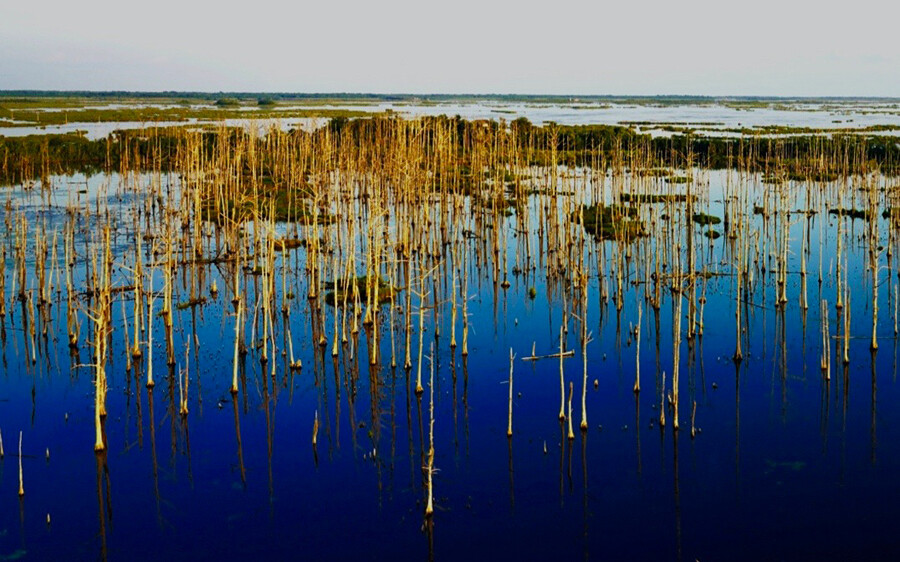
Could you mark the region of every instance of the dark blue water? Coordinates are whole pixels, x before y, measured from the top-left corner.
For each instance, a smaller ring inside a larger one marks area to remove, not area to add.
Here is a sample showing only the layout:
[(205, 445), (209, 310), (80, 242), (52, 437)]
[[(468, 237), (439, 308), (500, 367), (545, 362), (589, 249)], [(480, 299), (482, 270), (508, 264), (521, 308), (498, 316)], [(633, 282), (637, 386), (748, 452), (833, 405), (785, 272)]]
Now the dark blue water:
[[(82, 345), (75, 357), (67, 346), (64, 291), (54, 297), (46, 337), (39, 322), (33, 342), (24, 320), (29, 309), (11, 293), (12, 238), (7, 237), (7, 311), (3, 324), (0, 420), (5, 454), (0, 471), (0, 560), (103, 559), (117, 560), (291, 558), (334, 559), (658, 559), (701, 560), (894, 559), (900, 551), (894, 528), (900, 512), (900, 418), (893, 294), (896, 275), (885, 252), (879, 254), (879, 351), (870, 353), (872, 275), (866, 268), (865, 223), (818, 213), (809, 219), (808, 311), (799, 308), (802, 215), (793, 215), (786, 307), (777, 308), (775, 276), (758, 268), (742, 309), (745, 323), (744, 360), (735, 364), (735, 287), (733, 247), (726, 235), (711, 242), (693, 227), (698, 266), (721, 273), (707, 281), (703, 336), (687, 339), (687, 318), (681, 321), (680, 431), (674, 433), (670, 407), (665, 428), (659, 426), (662, 373), (671, 392), (673, 297), (666, 289), (658, 312), (643, 299), (641, 255), (663, 250), (652, 237), (635, 243), (620, 312), (614, 302), (615, 242), (592, 243), (587, 313), (588, 431), (579, 432), (582, 371), (579, 321), (570, 317), (566, 347), (576, 354), (564, 360), (566, 384), (574, 382), (574, 440), (559, 420), (559, 359), (521, 362), (523, 356), (556, 353), (564, 307), (560, 293), (541, 271), (513, 277), (504, 291), (469, 260), (469, 356), (450, 348), (450, 304), (442, 301), (438, 338), (431, 309), (426, 313), (424, 395), (416, 397), (418, 317), (413, 318), (412, 371), (403, 369), (403, 310), (396, 315), (397, 368), (390, 368), (390, 316), (386, 305), (377, 323), (380, 362), (369, 366), (370, 333), (362, 329), (332, 358), (333, 308), (323, 305), (328, 347), (314, 345), (313, 310), (306, 298), (305, 250), (295, 250), (275, 267), (286, 267), (295, 294), (288, 321), (300, 372), (286, 368), (283, 316), (275, 314), (277, 355), (262, 369), (257, 349), (245, 356), (236, 403), (230, 393), (235, 315), (221, 270), (207, 265), (206, 280), (216, 279), (221, 293), (203, 306), (175, 311), (176, 369), (185, 369), (184, 346), (189, 341), (189, 414), (181, 417), (175, 400), (179, 385), (166, 366), (162, 319), (154, 322), (154, 390), (145, 389), (147, 352), (138, 370), (126, 371), (121, 298), (131, 321), (131, 293), (115, 296), (106, 423), (107, 452), (95, 455), (89, 323), (82, 313)], [(840, 334), (832, 269), (838, 220), (844, 220), (852, 312), (849, 366), (843, 366), (833, 341), (830, 381), (821, 372), (820, 298), (828, 298), (831, 334)], [(424, 518), (430, 394), (428, 382), (432, 341), (434, 370), (434, 517)], [(66, 216), (24, 193), (13, 192), (29, 222), (62, 230)], [(724, 174), (711, 174), (708, 211), (721, 217), (725, 210)], [(628, 327), (637, 324), (637, 302), (642, 308), (640, 353), (641, 393), (633, 394), (636, 342)], [(513, 436), (506, 439), (510, 348), (515, 354)], [(102, 195), (124, 217), (141, 200)], [(25, 496), (18, 499), (17, 444), (21, 430)], [(744, 210), (752, 227), (766, 241), (763, 219)], [(448, 267), (438, 277), (444, 298), (453, 282)], [(745, 179), (752, 201), (768, 187)], [(115, 247), (123, 255), (132, 248), (125, 230)], [(794, 209), (803, 203), (803, 188), (792, 184)], [(888, 222), (879, 220), (881, 245), (888, 247)], [(691, 405), (695, 402), (697, 435), (691, 438)], [(514, 261), (517, 239), (509, 237), (509, 265)], [(311, 443), (314, 417), (320, 422), (316, 448)], [(824, 252), (822, 284), (817, 283), (819, 252)], [(188, 297), (180, 275), (176, 303)], [(819, 220), (827, 243), (819, 249)], [(113, 284), (130, 284), (121, 271)], [(603, 282), (611, 298), (601, 299)], [(461, 310), (456, 337), (461, 343)]]

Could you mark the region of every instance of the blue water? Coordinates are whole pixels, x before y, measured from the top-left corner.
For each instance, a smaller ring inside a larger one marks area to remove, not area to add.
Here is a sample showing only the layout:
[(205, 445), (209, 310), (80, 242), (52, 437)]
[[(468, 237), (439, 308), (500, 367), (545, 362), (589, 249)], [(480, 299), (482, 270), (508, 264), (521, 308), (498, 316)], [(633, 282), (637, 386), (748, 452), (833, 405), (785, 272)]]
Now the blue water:
[[(870, 353), (872, 275), (866, 269), (865, 222), (820, 213), (809, 217), (808, 312), (799, 309), (802, 215), (793, 215), (786, 307), (778, 310), (772, 265), (764, 254), (742, 310), (746, 323), (743, 361), (735, 365), (735, 262), (727, 235), (710, 242), (693, 226), (698, 265), (722, 274), (707, 281), (703, 336), (687, 340), (687, 317), (681, 323), (680, 431), (658, 425), (662, 371), (671, 392), (673, 300), (666, 288), (658, 314), (643, 298), (643, 287), (626, 281), (622, 311), (616, 311), (614, 278), (606, 277), (610, 299), (602, 301), (599, 273), (615, 270), (615, 242), (591, 242), (587, 326), (594, 340), (587, 346), (587, 432), (579, 432), (582, 371), (579, 321), (570, 318), (566, 347), (576, 354), (564, 360), (566, 384), (574, 382), (572, 441), (559, 421), (559, 359), (521, 362), (523, 356), (557, 353), (563, 302), (542, 271), (514, 276), (504, 291), (469, 261), (470, 355), (450, 348), (450, 304), (440, 303), (440, 335), (436, 339), (433, 311), (426, 313), (424, 396), (414, 395), (418, 348), (417, 315), (413, 318), (412, 371), (403, 370), (404, 317), (396, 315), (397, 368), (390, 368), (389, 308), (383, 306), (378, 325), (381, 362), (369, 366), (370, 337), (363, 328), (332, 358), (333, 308), (323, 305), (328, 346), (315, 346), (302, 247), (276, 263), (276, 287), (280, 290), (280, 267), (289, 267), (291, 337), (303, 370), (291, 374), (283, 357), (284, 317), (275, 315), (277, 354), (263, 370), (256, 349), (247, 354), (236, 405), (230, 394), (235, 317), (226, 281), (216, 266), (207, 266), (206, 280), (216, 279), (221, 293), (199, 308), (174, 311), (177, 369), (185, 369), (184, 344), (198, 338), (189, 351), (189, 415), (178, 415), (176, 379), (167, 375), (162, 318), (154, 321), (153, 392), (126, 370), (121, 298), (131, 323), (131, 292), (114, 298), (105, 454), (93, 452), (93, 391), (88, 322), (82, 313), (81, 349), (75, 358), (67, 347), (64, 291), (54, 296), (46, 338), (37, 325), (35, 362), (30, 361), (32, 339), (23, 327), (23, 306), (11, 292), (13, 238), (7, 236), (6, 315), (3, 320), (0, 426), (5, 454), (0, 470), (0, 558), (114, 560), (290, 558), (435, 559), (893, 559), (900, 550), (892, 524), (900, 516), (897, 357), (893, 326), (895, 272), (885, 252), (879, 254), (879, 351)], [(822, 377), (819, 300), (828, 298), (831, 335), (842, 333), (834, 306), (833, 261), (838, 220), (844, 220), (852, 310), (850, 362), (845, 369), (832, 341), (831, 380)], [(86, 177), (88, 192), (121, 214), (116, 260), (130, 251), (128, 214), (141, 199), (116, 196), (118, 177)], [(424, 518), (429, 411), (429, 347), (434, 341), (434, 517)], [(712, 215), (725, 215), (727, 172), (709, 173), (704, 203)], [(663, 243), (647, 237), (635, 243), (627, 280), (643, 279), (643, 252), (663, 252)], [(15, 189), (13, 195), (32, 227), (44, 216), (40, 199)], [(633, 394), (636, 345), (628, 327), (637, 323), (636, 303), (641, 302), (641, 393)], [(510, 348), (515, 352), (513, 438), (506, 437)], [(734, 175), (759, 205), (767, 185)], [(18, 499), (18, 432), (23, 431), (24, 498)], [(805, 207), (805, 185), (791, 183), (791, 210)], [(58, 207), (47, 214), (48, 226), (62, 230), (66, 218)], [(823, 282), (818, 286), (819, 222), (824, 233)], [(771, 237), (761, 217), (744, 210), (752, 229)], [(453, 282), (448, 267), (438, 277), (443, 299)], [(64, 205), (68, 179), (58, 177), (56, 205)], [(888, 247), (888, 221), (879, 219), (881, 244)], [(511, 270), (519, 238), (508, 237)], [(697, 436), (691, 439), (691, 405), (695, 400)], [(175, 303), (188, 297), (180, 274)], [(318, 445), (311, 444), (314, 417), (319, 416)], [(113, 284), (130, 284), (121, 270)], [(606, 262), (596, 264), (602, 243)], [(456, 337), (462, 339), (461, 308)]]

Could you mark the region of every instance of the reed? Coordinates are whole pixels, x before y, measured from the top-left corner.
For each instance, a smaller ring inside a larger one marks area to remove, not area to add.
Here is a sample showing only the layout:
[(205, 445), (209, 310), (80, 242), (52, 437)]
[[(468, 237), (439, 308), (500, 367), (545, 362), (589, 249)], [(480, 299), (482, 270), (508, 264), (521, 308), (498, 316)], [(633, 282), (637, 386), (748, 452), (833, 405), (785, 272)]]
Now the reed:
[(317, 409), (314, 414), (314, 418), (312, 434), (312, 445), (314, 449), (317, 444), (317, 439), (319, 428), (319, 422), (318, 420)]
[(872, 317), (870, 351), (874, 352), (878, 351), (877, 332), (879, 307), (878, 292), (879, 282), (878, 278), (879, 270), (879, 256), (881, 252), (878, 248), (879, 239), (878, 230), (877, 209), (877, 194), (874, 186), (869, 186), (868, 192), (870, 219), (867, 239), (868, 253), (868, 266), (871, 273), (872, 297)]
[(590, 341), (590, 335), (585, 333), (583, 336), (582, 352), (583, 380), (581, 406), (581, 415), (580, 430), (583, 432), (587, 431), (588, 427), (587, 417), (586, 400), (588, 385), (588, 378), (587, 345)]
[(134, 359), (138, 359), (142, 357), (142, 351), (140, 343), (140, 334), (142, 330), (142, 320), (143, 303), (142, 299), (143, 293), (142, 240), (142, 237), (137, 231), (135, 234), (136, 244), (135, 257), (133, 298), (134, 334), (133, 347), (132, 345), (131, 354)]
[(238, 300), (235, 324), (234, 351), (233, 355), (232, 376), (232, 381), (230, 391), (233, 397), (237, 396), (238, 388), (238, 367), (240, 359), (240, 345), (239, 347), (242, 322), (243, 304), (242, 300)]
[(559, 339), (560, 343), (559, 362), (560, 384), (560, 403), (559, 420), (562, 421), (566, 419), (565, 404), (565, 392), (564, 371), (564, 367), (563, 363), (564, 359), (564, 329), (561, 324)]
[[(429, 446), (427, 456), (427, 464), (426, 468), (427, 482), (427, 500), (425, 510), (425, 517), (430, 518), (433, 514), (434, 510), (433, 503), (433, 482), (435, 449), (434, 443), (434, 350), (432, 345), (430, 363), (429, 402)], [(510, 388), (513, 387), (510, 380)], [(511, 437), (511, 425), (509, 436)]]
[(424, 318), (425, 318), (424, 295), (420, 294), (419, 298), (418, 323), (418, 340), (419, 338), (418, 349), (417, 374), (415, 392), (417, 396), (421, 396), (424, 390), (421, 379), (424, 341), (424, 331), (425, 327)]
[(98, 266), (96, 250), (93, 254), (93, 272), (97, 273), (99, 267), (100, 271), (97, 287), (97, 294), (94, 300), (94, 306), (89, 315), (94, 327), (93, 334), (95, 398), (94, 416), (95, 426), (95, 438), (94, 451), (99, 452), (105, 450), (105, 443), (103, 438), (102, 421), (106, 414), (106, 397), (107, 389), (106, 366), (108, 355), (108, 343), (111, 333), (111, 329), (109, 321), (111, 312), (111, 289), (109, 273), (110, 269), (108, 265), (111, 261), (110, 248), (110, 229), (108, 225), (103, 230), (103, 256), (102, 268)]
[[(633, 392), (637, 395), (640, 391), (640, 348), (641, 330), (642, 308), (640, 303), (638, 303), (637, 308), (638, 318), (634, 333), (636, 347), (635, 358), (635, 382), (633, 388)], [(702, 333), (702, 327), (701, 329), (701, 335)]]
[(179, 414), (183, 418), (187, 416), (189, 412), (188, 405), (189, 383), (189, 364), (190, 341), (188, 341), (185, 346), (185, 356), (184, 369), (178, 369)]
[(672, 395), (673, 417), (673, 430), (677, 431), (679, 428), (679, 386), (680, 364), (681, 326), (682, 296), (679, 288), (673, 290), (673, 354), (672, 377)]
[(846, 283), (844, 286), (846, 291), (845, 302), (846, 306), (843, 312), (843, 361), (844, 365), (848, 365), (850, 361), (849, 352), (850, 334), (849, 336), (851, 313), (850, 297), (851, 293)]
[(694, 439), (697, 433), (697, 429), (695, 423), (697, 403), (695, 400), (692, 404), (691, 419), (691, 438)]
[(18, 485), (18, 495), (20, 498), (24, 496), (25, 493), (24, 488), (23, 471), (22, 462), (22, 431), (20, 431), (19, 439), (18, 452), (18, 472), (19, 476)]
[(822, 298), (820, 311), (821, 317), (822, 341), (822, 352), (820, 364), (823, 375), (826, 381), (830, 381), (830, 367), (831, 347), (828, 323), (828, 315), (827, 300)]
[(660, 401), (659, 410), (660, 411), (659, 418), (659, 424), (660, 428), (664, 428), (666, 423), (665, 408), (665, 397), (666, 379), (666, 375), (665, 371), (662, 372), (661, 383)]
[(509, 378), (508, 385), (509, 389), (508, 404), (508, 420), (507, 437), (512, 439), (513, 431), (512, 419), (513, 417), (513, 375), (514, 357), (513, 350), (510, 348), (510, 355)]
[(150, 289), (151, 296), (148, 303), (147, 326), (147, 378), (146, 387), (151, 390), (155, 385), (153, 374), (153, 318), (155, 315), (155, 293), (153, 281), (153, 272), (151, 269), (150, 283), (151, 291)]

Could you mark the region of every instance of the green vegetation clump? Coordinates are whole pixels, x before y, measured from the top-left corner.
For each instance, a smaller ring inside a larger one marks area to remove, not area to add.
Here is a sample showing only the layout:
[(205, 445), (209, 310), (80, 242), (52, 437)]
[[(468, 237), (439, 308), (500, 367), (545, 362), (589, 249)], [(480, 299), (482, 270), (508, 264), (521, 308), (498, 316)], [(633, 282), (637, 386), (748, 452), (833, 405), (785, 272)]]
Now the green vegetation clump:
[(196, 298), (181, 302), (175, 305), (177, 310), (185, 310), (199, 306), (205, 305), (207, 302), (207, 298), (203, 297)]
[(133, 159), (138, 156), (143, 162), (155, 162), (163, 172), (173, 170), (180, 139), (162, 129), (151, 128), (140, 131), (116, 131), (106, 139), (92, 141), (77, 133), (40, 135), (31, 135), (19, 137), (0, 137), (0, 185), (14, 184), (43, 177), (47, 174), (66, 174), (83, 173), (87, 175), (118, 170), (124, 154)]
[(629, 193), (622, 193), (619, 198), (621, 203), (651, 203), (674, 202), (685, 202), (695, 197), (684, 194), (651, 194)]
[(891, 219), (895, 223), (900, 222), (900, 207), (892, 207), (884, 210), (882, 214), (882, 218), (887, 219)]
[[(348, 280), (326, 281), (324, 287), (327, 292), (324, 297), (325, 301), (328, 305), (335, 306), (343, 304), (345, 300), (350, 307), (355, 303), (354, 290), (359, 296), (360, 300), (364, 305), (366, 298), (366, 288), (369, 281), (368, 276), (364, 275)], [(393, 287), (393, 293), (389, 284), (383, 279), (379, 277), (375, 282), (377, 293), (377, 303), (382, 304), (390, 302), (392, 296), (399, 292), (399, 288)]]
[(835, 208), (829, 210), (829, 214), (841, 217), (849, 217), (852, 219), (859, 219), (867, 221), (870, 219), (870, 214), (868, 210), (858, 209)]
[(480, 208), (486, 210), (496, 209), (502, 216), (509, 217), (513, 215), (515, 211), (520, 205), (520, 201), (512, 194), (508, 192), (497, 192), (496, 190), (484, 191), (476, 189), (469, 182), (462, 185), (462, 192), (470, 196), (470, 202), (473, 209)]
[(273, 248), (277, 251), (284, 251), (296, 249), (301, 247), (305, 247), (307, 243), (306, 240), (295, 238), (287, 238), (283, 239), (278, 239), (273, 242)]
[[(248, 197), (236, 205), (234, 200), (230, 199), (223, 202), (211, 200), (202, 204), (201, 211), (201, 218), (205, 221), (220, 225), (223, 220), (232, 219), (242, 222), (252, 219), (255, 212), (259, 212), (262, 217), (277, 222), (284, 222), (315, 223), (321, 225), (331, 224), (336, 219), (333, 215), (322, 210), (316, 215), (309, 202), (305, 198), (308, 194), (283, 188), (276, 188), (267, 190), (260, 190), (257, 197), (253, 198)], [(303, 241), (292, 242), (288, 240), (279, 242), (287, 245), (289, 250), (294, 243), (302, 245)]]
[(669, 177), (672, 173), (671, 171), (665, 168), (651, 168), (649, 169), (637, 169), (633, 171), (634, 175), (641, 177)]
[(637, 209), (621, 205), (593, 205), (582, 207), (582, 223), (585, 230), (599, 240), (614, 240), (626, 242), (630, 242), (638, 237), (646, 235), (642, 222), (637, 219)]
[(830, 182), (836, 181), (840, 175), (836, 172), (826, 171), (808, 172), (793, 171), (788, 175), (788, 179), (795, 181), (801, 181)]
[(701, 213), (694, 213), (692, 217), (693, 222), (702, 226), (715, 225), (721, 223), (721, 218), (712, 215)]

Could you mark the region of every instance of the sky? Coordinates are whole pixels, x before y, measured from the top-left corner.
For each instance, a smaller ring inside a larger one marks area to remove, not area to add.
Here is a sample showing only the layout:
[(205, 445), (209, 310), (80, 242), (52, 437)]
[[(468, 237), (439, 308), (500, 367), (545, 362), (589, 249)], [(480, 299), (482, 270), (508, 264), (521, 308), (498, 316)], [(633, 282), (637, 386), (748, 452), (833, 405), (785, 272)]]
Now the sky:
[(183, 91), (323, 92), (625, 95), (900, 96), (900, 49), (895, 38), (900, 6), (889, 0), (820, 1), (798, 0), (694, 0), (580, 1), (414, 0), (250, 1), (218, 8), (193, 0), (157, 0), (141, 2), (126, 0), (3, 0), (0, 4), (0, 89)]

